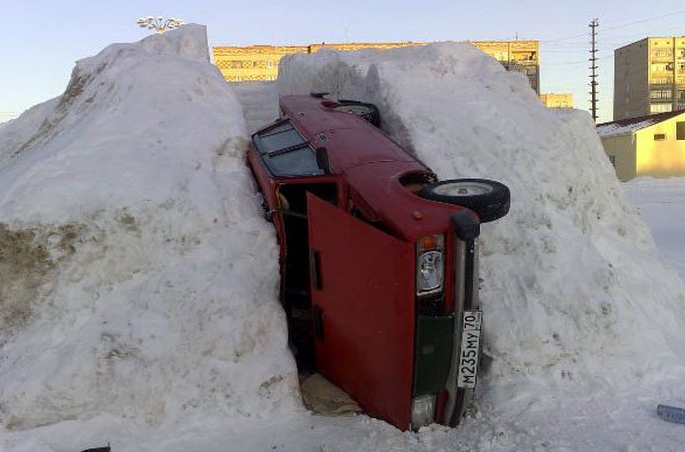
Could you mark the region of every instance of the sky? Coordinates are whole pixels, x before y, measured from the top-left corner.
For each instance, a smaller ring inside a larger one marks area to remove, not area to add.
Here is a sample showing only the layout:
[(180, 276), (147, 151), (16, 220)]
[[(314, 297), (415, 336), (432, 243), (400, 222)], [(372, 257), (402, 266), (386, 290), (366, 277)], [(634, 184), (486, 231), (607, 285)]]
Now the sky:
[(685, 4), (681, 0), (625, 1), (587, 0), (565, 1), (518, 0), (476, 1), (452, 0), (327, 0), (197, 1), (123, 0), (115, 2), (92, 1), (0, 0), (0, 122), (18, 114), (36, 104), (61, 94), (66, 86), (75, 61), (95, 54), (111, 43), (138, 41), (151, 32), (136, 25), (137, 18), (150, 15), (179, 18), (208, 26), (209, 46), (267, 44), (307, 44), (321, 42), (369, 42), (526, 39), (539, 40), (541, 47), (541, 92), (573, 93), (576, 108), (589, 110), (589, 22), (598, 17), (599, 122), (612, 121), (613, 50), (648, 36), (685, 35)]

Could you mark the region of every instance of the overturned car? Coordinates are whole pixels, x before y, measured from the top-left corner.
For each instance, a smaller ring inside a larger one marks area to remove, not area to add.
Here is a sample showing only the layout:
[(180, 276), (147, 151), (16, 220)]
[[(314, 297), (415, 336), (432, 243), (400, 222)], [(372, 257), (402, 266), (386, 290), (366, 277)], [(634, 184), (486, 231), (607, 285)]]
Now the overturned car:
[(322, 94), (281, 97), (281, 119), (253, 134), (247, 159), (259, 188), (266, 217), (274, 223), (280, 244), (281, 298), (288, 320), (290, 342), (301, 370), (320, 373), (355, 399), (367, 414), (384, 420), (401, 429), (416, 429), (433, 422), (454, 426), (459, 424), (477, 381), (482, 317), (478, 300), (478, 240), (481, 224), (506, 216), (510, 201), (509, 189), (499, 182), (481, 179), (438, 180), (433, 172), (378, 129), (379, 113), (373, 104), (328, 99)]

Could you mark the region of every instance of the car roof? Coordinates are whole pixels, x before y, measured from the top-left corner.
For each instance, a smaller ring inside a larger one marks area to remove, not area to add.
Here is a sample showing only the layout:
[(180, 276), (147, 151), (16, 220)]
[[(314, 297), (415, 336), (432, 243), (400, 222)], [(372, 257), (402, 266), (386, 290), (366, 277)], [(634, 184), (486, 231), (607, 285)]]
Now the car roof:
[(377, 128), (353, 114), (334, 110), (328, 106), (336, 105), (330, 100), (316, 98), (312, 96), (284, 96), (281, 100), (281, 105), (289, 114), (290, 119), (314, 148), (325, 147), (328, 151), (330, 161), (338, 172), (344, 172), (353, 167), (367, 163), (383, 161), (388, 162), (406, 162), (408, 169), (429, 172), (428, 169), (391, 140)]
[[(447, 227), (449, 216), (463, 208), (422, 198), (410, 192), (401, 185), (399, 179), (407, 174), (418, 173), (433, 175), (432, 171), (388, 137), (380, 130), (354, 114), (334, 110), (335, 101), (308, 95), (281, 96), (280, 105), (284, 113), (314, 149), (325, 147), (332, 173), (344, 175), (352, 195), (357, 194), (382, 222), (408, 239), (415, 239), (431, 230), (443, 230)], [(421, 214), (417, 220), (417, 211)]]

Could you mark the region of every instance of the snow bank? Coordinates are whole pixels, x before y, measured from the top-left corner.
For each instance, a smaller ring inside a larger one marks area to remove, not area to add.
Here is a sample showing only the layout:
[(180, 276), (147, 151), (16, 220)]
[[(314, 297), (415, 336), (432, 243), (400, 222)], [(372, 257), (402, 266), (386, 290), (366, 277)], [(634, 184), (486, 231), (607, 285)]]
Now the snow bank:
[(21, 429), (68, 420), (83, 420), (106, 412), (140, 425), (153, 425), (195, 414), (249, 417), (299, 408), (296, 369), (287, 348), (285, 319), (277, 299), (278, 274), (275, 236), (253, 199), (253, 186), (242, 157), (247, 141), (241, 108), (216, 67), (209, 63), (205, 27), (189, 25), (165, 34), (150, 36), (138, 43), (110, 45), (98, 55), (78, 61), (64, 95), (33, 108), (0, 129), (0, 313), (0, 417), (6, 429)]
[(487, 394), (502, 403), (529, 386), (533, 399), (542, 385), (567, 388), (590, 383), (605, 388), (641, 380), (658, 379), (682, 369), (683, 332), (685, 328), (685, 290), (678, 276), (658, 258), (650, 233), (627, 202), (589, 117), (585, 112), (545, 109), (522, 75), (506, 72), (501, 65), (467, 43), (443, 43), (421, 47), (348, 53), (328, 52), (288, 56), (281, 61), (278, 83), (281, 95), (326, 91), (334, 97), (370, 101), (380, 106), (384, 131), (436, 171), (440, 178), (479, 177), (499, 180), (511, 187), (512, 207), (508, 217), (482, 228), (482, 302), (487, 326), (484, 351), (489, 357)]
[[(204, 28), (189, 26), (133, 44), (111, 45), (98, 56), (79, 61), (64, 95), (40, 105), (0, 128), (0, 450), (50, 452), (102, 446), (110, 439), (116, 451), (261, 450), (473, 450), (605, 450), (681, 450), (682, 433), (652, 414), (656, 402), (682, 403), (682, 341), (683, 321), (682, 283), (655, 255), (651, 236), (625, 201), (587, 114), (544, 109), (521, 76), (504, 72), (499, 65), (468, 45), (446, 44), (384, 52), (326, 53), (285, 58), (279, 85), (283, 92), (331, 91), (334, 95), (370, 100), (382, 107), (385, 130), (436, 170), (441, 177), (478, 176), (502, 180), (512, 188), (513, 204), (509, 217), (483, 227), (483, 301), (488, 327), (489, 376), (480, 387), (479, 411), (454, 430), (432, 425), (418, 434), (403, 432), (365, 416), (332, 419), (306, 415), (300, 408), (295, 367), (287, 350), (285, 322), (276, 298), (278, 275), (274, 233), (251, 198), (253, 186), (242, 159), (246, 138), (241, 109), (216, 68), (208, 64)], [(254, 123), (276, 111), (271, 85), (262, 93), (239, 89)], [(642, 383), (600, 396), (593, 390), (625, 385), (640, 379)], [(585, 388), (562, 398), (555, 388), (567, 389), (583, 384)]]

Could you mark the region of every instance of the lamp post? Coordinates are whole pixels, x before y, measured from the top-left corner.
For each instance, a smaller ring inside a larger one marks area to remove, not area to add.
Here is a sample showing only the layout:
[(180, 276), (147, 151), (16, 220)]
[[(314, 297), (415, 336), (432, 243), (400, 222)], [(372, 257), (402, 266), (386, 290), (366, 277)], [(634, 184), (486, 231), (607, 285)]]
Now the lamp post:
[(172, 29), (177, 28), (185, 24), (183, 20), (175, 18), (171, 18), (164, 20), (163, 16), (146, 16), (148, 17), (141, 18), (137, 20), (137, 24), (142, 28), (146, 28), (152, 30), (154, 29), (157, 33), (162, 34), (166, 31)]

